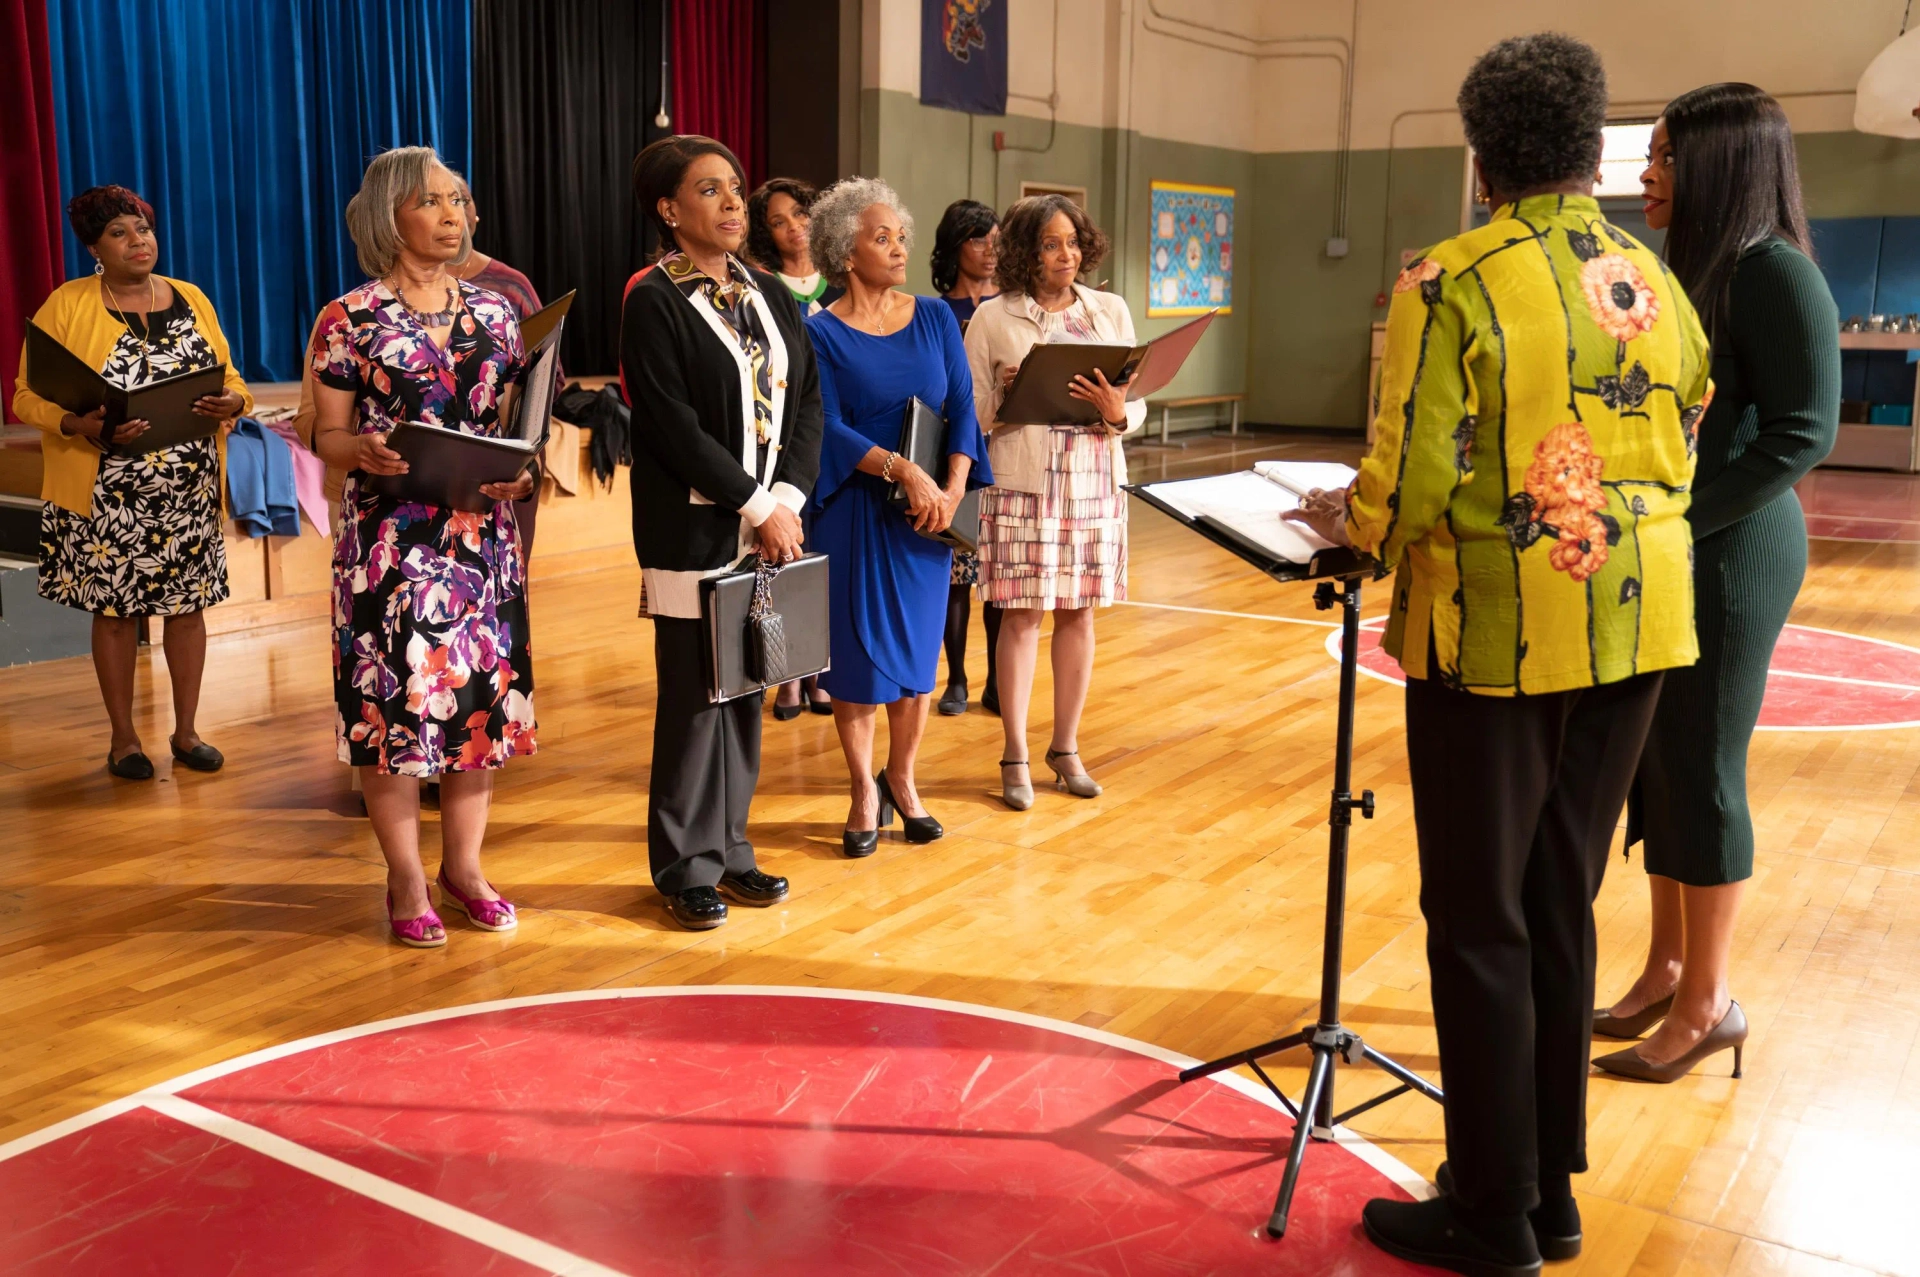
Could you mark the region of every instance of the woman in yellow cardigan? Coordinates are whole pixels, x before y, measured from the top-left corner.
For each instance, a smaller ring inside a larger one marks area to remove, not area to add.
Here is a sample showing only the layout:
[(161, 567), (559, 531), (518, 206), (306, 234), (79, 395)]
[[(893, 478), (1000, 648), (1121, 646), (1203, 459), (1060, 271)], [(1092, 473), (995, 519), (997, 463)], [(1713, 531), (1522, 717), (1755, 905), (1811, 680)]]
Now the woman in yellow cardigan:
[(218, 771), (224, 757), (200, 738), (194, 725), (207, 645), (203, 611), (229, 594), (221, 515), (226, 424), (252, 407), (252, 397), (232, 367), (228, 346), (207, 297), (192, 285), (154, 274), (157, 246), (151, 206), (123, 186), (103, 186), (80, 193), (68, 206), (69, 221), (96, 260), (94, 273), (55, 289), (33, 322), (114, 383), (128, 388), (191, 369), (224, 363), (228, 368), (223, 392), (198, 399), (194, 411), (224, 423), (217, 436), (134, 457), (107, 451), (144, 433), (148, 423), (136, 420), (109, 429), (102, 408), (80, 417), (34, 394), (20, 377), (13, 404), (19, 419), (45, 432), (39, 590), (49, 600), (94, 613), (91, 649), (112, 732), (107, 770), (123, 779), (148, 780), (155, 774), (133, 723), (132, 694), (140, 618), (165, 617), (165, 649), (176, 714), (170, 745), (174, 759), (195, 771)]

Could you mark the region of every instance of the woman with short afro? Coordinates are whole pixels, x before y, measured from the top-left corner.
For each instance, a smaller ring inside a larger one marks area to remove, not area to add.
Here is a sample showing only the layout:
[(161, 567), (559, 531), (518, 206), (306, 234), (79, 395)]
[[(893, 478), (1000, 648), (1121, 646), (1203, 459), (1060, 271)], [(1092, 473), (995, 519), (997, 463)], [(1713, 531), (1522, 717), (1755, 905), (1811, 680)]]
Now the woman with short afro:
[(1399, 1258), (1483, 1277), (1538, 1273), (1542, 1261), (1577, 1255), (1582, 1231), (1569, 1177), (1585, 1170), (1585, 1092), (1595, 972), (1594, 899), (1665, 674), (1696, 659), (1687, 508), (1694, 464), (1690, 436), (1708, 395), (1707, 341), (1693, 309), (1658, 257), (1606, 220), (1593, 195), (1608, 101), (1604, 71), (1593, 49), (1565, 35), (1543, 34), (1501, 41), (1474, 64), (1457, 96), (1479, 192), (1492, 220), (1420, 254), (1393, 284), (1374, 448), (1349, 493), (1314, 494), (1298, 517), (1334, 542), (1348, 542), (1398, 570), (1385, 646), (1405, 669), (1407, 738), (1433, 1004), (1445, 1094), (1447, 1154), (1432, 1201), (1372, 1201), (1362, 1213), (1368, 1237)]

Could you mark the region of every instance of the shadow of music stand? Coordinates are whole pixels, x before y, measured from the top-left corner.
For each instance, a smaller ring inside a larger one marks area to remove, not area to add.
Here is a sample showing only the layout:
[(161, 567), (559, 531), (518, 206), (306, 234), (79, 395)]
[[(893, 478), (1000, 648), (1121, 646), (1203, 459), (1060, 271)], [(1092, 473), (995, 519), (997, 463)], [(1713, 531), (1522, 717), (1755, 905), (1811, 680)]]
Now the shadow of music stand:
[[(1184, 1083), (1246, 1064), (1297, 1121), (1285, 1170), (1266, 1232), (1275, 1239), (1283, 1237), (1309, 1139), (1333, 1140), (1335, 1126), (1411, 1090), (1444, 1104), (1443, 1091), (1368, 1044), (1339, 1021), (1349, 832), (1353, 811), (1371, 820), (1376, 802), (1370, 789), (1356, 796), (1350, 790), (1352, 764), (1362, 582), (1384, 575), (1375, 560), (1345, 546), (1318, 551), (1307, 564), (1277, 559), (1208, 516), (1192, 518), (1151, 492), (1152, 485), (1126, 485), (1126, 491), (1281, 583), (1318, 580), (1314, 595), (1316, 609), (1329, 610), (1338, 598), (1342, 608), (1340, 674), (1334, 772), (1329, 821), (1329, 845), (1320, 1001), (1318, 1021), (1294, 1032), (1181, 1071), (1179, 1081)], [(1400, 1085), (1340, 1113), (1333, 1113), (1333, 1071), (1339, 1058), (1351, 1065), (1370, 1062), (1398, 1081)], [(1258, 1062), (1263, 1058), (1304, 1045), (1312, 1052), (1311, 1068), (1301, 1103), (1296, 1107)]]

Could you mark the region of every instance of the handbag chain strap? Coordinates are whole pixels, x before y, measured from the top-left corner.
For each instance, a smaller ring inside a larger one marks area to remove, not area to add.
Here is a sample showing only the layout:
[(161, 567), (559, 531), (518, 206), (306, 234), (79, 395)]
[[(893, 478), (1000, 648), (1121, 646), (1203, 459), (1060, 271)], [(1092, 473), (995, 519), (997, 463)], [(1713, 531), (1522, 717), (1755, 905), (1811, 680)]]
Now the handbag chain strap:
[(769, 564), (764, 559), (757, 563), (753, 595), (749, 609), (749, 619), (758, 620), (773, 612), (771, 596), (773, 582), (781, 570), (779, 565)]

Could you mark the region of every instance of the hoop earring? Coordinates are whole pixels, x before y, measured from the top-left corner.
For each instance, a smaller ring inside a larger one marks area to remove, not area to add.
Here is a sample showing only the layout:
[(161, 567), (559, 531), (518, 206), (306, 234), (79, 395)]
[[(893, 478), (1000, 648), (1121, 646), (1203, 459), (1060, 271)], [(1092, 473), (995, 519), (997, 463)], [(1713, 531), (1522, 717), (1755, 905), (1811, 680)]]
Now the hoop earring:
[(96, 276), (104, 275), (104, 262), (100, 259), (96, 258), (96, 263), (93, 272)]

